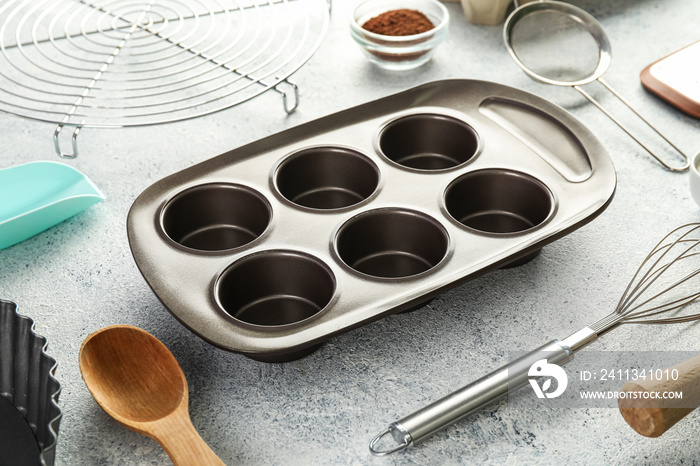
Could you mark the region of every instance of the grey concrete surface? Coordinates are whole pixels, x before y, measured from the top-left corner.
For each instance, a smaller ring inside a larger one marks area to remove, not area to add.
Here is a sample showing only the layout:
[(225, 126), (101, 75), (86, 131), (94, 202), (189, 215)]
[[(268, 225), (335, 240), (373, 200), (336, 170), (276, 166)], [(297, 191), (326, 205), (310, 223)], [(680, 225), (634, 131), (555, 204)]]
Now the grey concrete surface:
[[(372, 458), (366, 445), (383, 427), (505, 363), (510, 353), (534, 348), (554, 338), (564, 337), (610, 312), (638, 263), (663, 233), (683, 223), (700, 221), (700, 209), (688, 194), (688, 175), (664, 171), (608, 119), (571, 90), (534, 83), (511, 61), (502, 42), (502, 28), (468, 24), (458, 3), (448, 3), (451, 32), (430, 63), (415, 71), (396, 73), (381, 71), (366, 61), (349, 36), (348, 20), (356, 1), (335, 0), (327, 36), (315, 56), (293, 76), (302, 90), (299, 110), (287, 117), (278, 95), (271, 92), (226, 111), (199, 119), (162, 126), (111, 130), (85, 129), (79, 136), (80, 156), (68, 163), (90, 177), (104, 192), (108, 200), (22, 243), (0, 252), (0, 297), (18, 302), (20, 312), (36, 320), (36, 331), (49, 340), (49, 354), (57, 359), (63, 412), (57, 449), (57, 465), (168, 464), (168, 458), (154, 441), (120, 427), (97, 406), (80, 377), (77, 352), (86, 335), (117, 322), (140, 326), (162, 340), (177, 357), (188, 378), (192, 419), (200, 434), (227, 464), (700, 464), (700, 413), (693, 413), (660, 439), (644, 439), (629, 428), (615, 408), (513, 409), (503, 401), (445, 430), (411, 450), (388, 458)], [(270, 134), (425, 82), (447, 78), (484, 79), (523, 89), (560, 104), (594, 131), (611, 155), (618, 174), (618, 188), (610, 207), (591, 223), (544, 248), (536, 259), (518, 268), (496, 271), (445, 293), (415, 312), (395, 315), (331, 339), (309, 357), (285, 364), (266, 364), (214, 348), (186, 330), (164, 308), (137, 271), (128, 246), (125, 223), (130, 204), (150, 184), (174, 172)], [(689, 153), (700, 151), (700, 121), (687, 116), (643, 90), (638, 75), (645, 65), (699, 39), (700, 2), (683, 0), (575, 1), (601, 21), (613, 45), (613, 62), (605, 78)], [(594, 348), (600, 351), (700, 351), (700, 327), (692, 326), (626, 326), (602, 338)], [(52, 145), (53, 125), (0, 114), (0, 168), (36, 160), (58, 160)], [(663, 152), (667, 149), (595, 83), (588, 89)]]

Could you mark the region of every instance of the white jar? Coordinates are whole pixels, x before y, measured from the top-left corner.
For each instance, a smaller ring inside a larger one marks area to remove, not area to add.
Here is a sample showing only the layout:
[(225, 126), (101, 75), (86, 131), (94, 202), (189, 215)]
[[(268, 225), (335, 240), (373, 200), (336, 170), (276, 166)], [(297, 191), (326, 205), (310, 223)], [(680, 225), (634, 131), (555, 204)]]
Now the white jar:
[(497, 25), (503, 23), (505, 19), (508, 7), (513, 3), (512, 0), (460, 0), (466, 17), (471, 23), (483, 25)]

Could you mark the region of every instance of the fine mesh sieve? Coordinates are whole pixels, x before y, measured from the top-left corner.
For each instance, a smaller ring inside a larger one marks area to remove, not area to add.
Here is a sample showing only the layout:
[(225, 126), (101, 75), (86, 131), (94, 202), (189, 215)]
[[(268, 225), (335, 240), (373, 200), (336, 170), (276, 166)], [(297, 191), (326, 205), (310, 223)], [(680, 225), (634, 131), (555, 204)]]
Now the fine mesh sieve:
[[(512, 12), (506, 21), (504, 28), (504, 41), (511, 56), (524, 72), (537, 81), (553, 85), (573, 87), (605, 114), (666, 168), (672, 171), (684, 171), (690, 166), (689, 157), (685, 154), (648, 121), (609, 85), (602, 77), (611, 62), (611, 48), (610, 43), (602, 27), (595, 18), (580, 8), (562, 2), (541, 0), (523, 5)], [(674, 167), (662, 159), (634, 135), (618, 120), (580, 86), (590, 83), (595, 80), (599, 82), (612, 93), (680, 154), (684, 161), (682, 166)]]

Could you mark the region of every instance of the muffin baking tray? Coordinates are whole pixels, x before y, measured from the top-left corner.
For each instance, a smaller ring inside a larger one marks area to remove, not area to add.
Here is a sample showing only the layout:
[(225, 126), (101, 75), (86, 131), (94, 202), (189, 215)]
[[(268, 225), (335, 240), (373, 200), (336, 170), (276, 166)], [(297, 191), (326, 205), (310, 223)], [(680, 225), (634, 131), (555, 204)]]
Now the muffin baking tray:
[(591, 132), (564, 110), (536, 96), (495, 83), (467, 80), (450, 80), (430, 83), (293, 128), (230, 151), (161, 180), (146, 189), (133, 204), (127, 222), (129, 241), (137, 265), (156, 295), (181, 323), (211, 344), (260, 360), (278, 362), (302, 357), (328, 338), (393, 313), (415, 308), (443, 291), (490, 270), (530, 259), (541, 247), (583, 225), (602, 212), (611, 200), (617, 183), (612, 160)]
[(45, 353), (47, 339), (34, 333), (34, 320), (17, 313), (17, 304), (11, 301), (0, 299), (0, 465), (20, 466), (25, 465), (37, 465), (50, 466), (54, 464), (57, 435), (62, 414), (57, 404), (61, 388), (59, 383), (54, 377), (56, 361)]

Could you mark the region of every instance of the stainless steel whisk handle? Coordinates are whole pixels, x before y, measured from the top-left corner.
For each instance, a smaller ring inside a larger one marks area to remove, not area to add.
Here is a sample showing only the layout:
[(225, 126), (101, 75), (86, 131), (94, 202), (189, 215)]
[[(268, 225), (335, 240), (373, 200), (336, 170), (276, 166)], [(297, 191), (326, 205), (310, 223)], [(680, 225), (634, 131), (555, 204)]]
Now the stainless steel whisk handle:
[[(529, 370), (538, 361), (546, 359), (548, 363), (561, 365), (569, 361), (573, 356), (575, 348), (565, 342), (554, 340), (511, 362), (476, 381), (417, 411), (392, 424), (370, 442), (369, 448), (373, 455), (382, 456), (405, 449), (427, 437), (493, 402), (505, 397), (509, 391), (519, 388), (527, 383)], [(391, 435), (396, 443), (396, 447), (384, 450), (379, 449), (379, 444), (387, 435)]]

